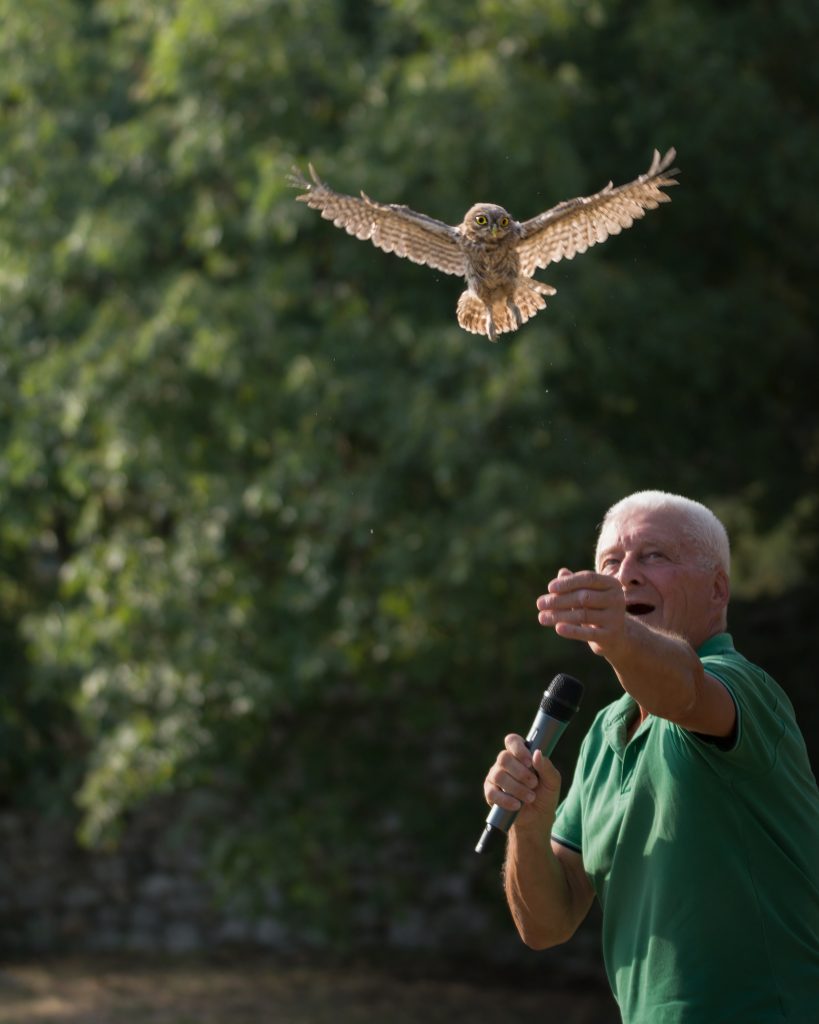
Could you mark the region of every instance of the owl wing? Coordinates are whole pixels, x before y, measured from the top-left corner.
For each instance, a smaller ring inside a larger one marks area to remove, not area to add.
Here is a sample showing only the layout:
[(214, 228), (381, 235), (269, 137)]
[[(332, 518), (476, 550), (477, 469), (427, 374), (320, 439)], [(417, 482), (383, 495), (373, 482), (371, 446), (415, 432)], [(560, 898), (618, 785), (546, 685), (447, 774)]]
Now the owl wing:
[(678, 183), (672, 176), (680, 172), (675, 168), (668, 169), (677, 154), (672, 147), (662, 158), (656, 149), (649, 170), (630, 183), (616, 188), (611, 183), (594, 195), (568, 200), (522, 223), (522, 235), (517, 247), (522, 275), (531, 276), (537, 268), (542, 268), (563, 258), (569, 259), (629, 227), (647, 211), (671, 199), (661, 189)]
[(335, 192), (319, 178), (310, 164), (311, 183), (295, 168), (289, 180), (292, 186), (305, 189), (305, 193), (295, 198), (320, 211), (322, 216), (361, 240), (368, 239), (378, 248), (449, 274), (463, 276), (466, 272), (466, 262), (458, 241), (459, 235), (455, 228), (403, 205), (383, 204), (373, 201), (363, 191), (360, 198)]

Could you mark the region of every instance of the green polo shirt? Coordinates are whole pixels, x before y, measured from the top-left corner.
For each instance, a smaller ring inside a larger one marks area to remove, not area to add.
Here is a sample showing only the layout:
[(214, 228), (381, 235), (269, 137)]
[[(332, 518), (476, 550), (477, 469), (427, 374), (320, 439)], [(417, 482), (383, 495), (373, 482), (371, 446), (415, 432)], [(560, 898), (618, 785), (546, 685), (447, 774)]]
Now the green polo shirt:
[(603, 909), (603, 950), (607, 972), (625, 1024), (819, 1024), (819, 794), (790, 700), (771, 677), (737, 653), (728, 633), (710, 638), (698, 651), (706, 672), (724, 683), (737, 707), (737, 731), (730, 749), (650, 715), (627, 743), (626, 730), (638, 707), (627, 693), (598, 714), (582, 744), (572, 784), (558, 811), (552, 838), (582, 853), (584, 866)]

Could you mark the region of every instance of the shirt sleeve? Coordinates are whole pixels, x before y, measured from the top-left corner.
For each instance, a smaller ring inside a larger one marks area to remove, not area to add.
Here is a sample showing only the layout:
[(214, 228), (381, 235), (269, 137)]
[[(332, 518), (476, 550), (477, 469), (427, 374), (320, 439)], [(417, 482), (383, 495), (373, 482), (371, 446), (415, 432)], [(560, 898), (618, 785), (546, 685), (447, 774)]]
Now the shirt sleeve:
[(736, 706), (737, 722), (734, 743), (726, 748), (689, 733), (692, 741), (713, 748), (715, 758), (728, 760), (736, 767), (752, 772), (767, 772), (775, 762), (779, 745), (786, 731), (789, 720), (793, 718), (793, 712), (783, 691), (768, 674), (736, 653), (707, 655), (701, 661), (707, 674), (719, 680), (729, 692)]
[(551, 838), (562, 845), (578, 852), (582, 852), (582, 783), (584, 756), (586, 745), (585, 737), (579, 753), (572, 782), (568, 792), (558, 807), (554, 824), (552, 829)]

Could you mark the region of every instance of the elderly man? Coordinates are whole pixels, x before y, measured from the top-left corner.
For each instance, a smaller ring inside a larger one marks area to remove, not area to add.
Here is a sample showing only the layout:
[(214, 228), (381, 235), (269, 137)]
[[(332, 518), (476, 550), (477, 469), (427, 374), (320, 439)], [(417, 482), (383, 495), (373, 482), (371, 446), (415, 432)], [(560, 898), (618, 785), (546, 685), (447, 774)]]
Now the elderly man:
[(624, 694), (598, 713), (582, 745), (572, 784), (559, 807), (560, 774), (538, 750), (531, 757), (521, 736), (510, 735), (484, 783), (486, 801), (519, 813), (509, 835), (504, 876), (507, 899), (520, 936), (533, 948), (546, 948), (569, 939), (597, 896), (603, 908), (603, 949), (608, 976), (625, 1024), (754, 1024), (819, 1022), (819, 794), (790, 700), (771, 677), (737, 653), (725, 629), (729, 590), (729, 544), (723, 525), (706, 507), (679, 496), (652, 491), (633, 494), (608, 510), (598, 539), (595, 572), (561, 569), (537, 602), (539, 622), (565, 638), (582, 641), (611, 665)]

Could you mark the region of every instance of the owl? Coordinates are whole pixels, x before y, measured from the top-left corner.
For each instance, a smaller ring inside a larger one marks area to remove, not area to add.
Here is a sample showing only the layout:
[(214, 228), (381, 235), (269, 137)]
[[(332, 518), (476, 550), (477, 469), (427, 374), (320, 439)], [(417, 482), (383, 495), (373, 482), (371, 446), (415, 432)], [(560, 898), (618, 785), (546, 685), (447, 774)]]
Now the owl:
[(483, 202), (470, 207), (460, 225), (452, 226), (402, 205), (378, 203), (362, 192), (360, 198), (338, 193), (322, 181), (310, 164), (311, 182), (295, 167), (289, 179), (291, 186), (305, 190), (296, 198), (359, 239), (369, 239), (376, 247), (445, 273), (463, 277), (467, 286), (457, 302), (457, 319), (463, 330), (487, 336), (493, 343), (501, 333), (514, 331), (546, 305), (545, 296), (555, 295), (556, 288), (532, 278), (535, 271), (561, 259), (569, 259), (626, 228), (670, 197), (662, 189), (676, 184), (677, 168), (669, 168), (677, 153), (672, 147), (662, 158), (656, 149), (648, 171), (629, 183), (615, 188), (611, 182), (594, 195), (567, 200), (523, 222), (516, 221), (503, 207)]

